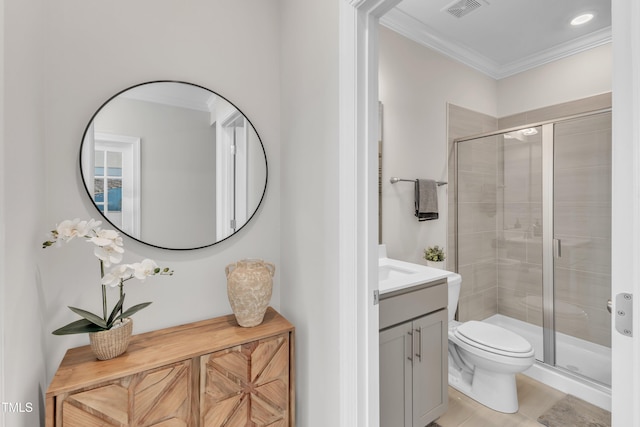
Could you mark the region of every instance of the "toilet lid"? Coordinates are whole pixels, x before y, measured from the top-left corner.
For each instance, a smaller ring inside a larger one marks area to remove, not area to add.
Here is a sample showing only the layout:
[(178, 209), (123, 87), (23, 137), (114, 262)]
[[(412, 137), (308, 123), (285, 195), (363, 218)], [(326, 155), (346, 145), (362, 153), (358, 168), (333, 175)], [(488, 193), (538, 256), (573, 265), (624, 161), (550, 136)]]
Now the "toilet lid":
[(532, 349), (531, 345), (528, 341), (517, 334), (499, 326), (479, 321), (468, 321), (458, 326), (455, 333), (462, 340), (472, 345), (498, 350), (501, 352), (516, 354), (530, 353)]

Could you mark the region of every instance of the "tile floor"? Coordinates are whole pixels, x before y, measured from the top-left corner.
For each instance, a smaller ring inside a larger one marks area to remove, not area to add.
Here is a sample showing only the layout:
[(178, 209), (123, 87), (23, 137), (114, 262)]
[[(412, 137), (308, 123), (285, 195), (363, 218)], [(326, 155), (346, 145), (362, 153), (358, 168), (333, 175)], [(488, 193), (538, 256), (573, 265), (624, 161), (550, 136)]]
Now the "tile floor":
[(449, 405), (448, 410), (441, 418), (436, 421), (439, 426), (444, 427), (535, 427), (542, 426), (535, 420), (565, 395), (561, 392), (528, 377), (523, 375), (517, 375), (517, 385), (519, 401), (519, 411), (514, 414), (504, 414), (487, 408), (462, 394), (449, 386)]

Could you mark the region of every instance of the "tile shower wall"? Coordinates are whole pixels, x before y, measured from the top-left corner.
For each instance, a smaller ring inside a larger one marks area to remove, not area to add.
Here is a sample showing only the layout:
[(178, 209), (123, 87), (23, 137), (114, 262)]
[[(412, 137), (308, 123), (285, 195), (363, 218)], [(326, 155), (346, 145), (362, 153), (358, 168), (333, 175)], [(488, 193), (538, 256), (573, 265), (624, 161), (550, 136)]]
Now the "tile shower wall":
[[(454, 270), (456, 263), (456, 243), (454, 227), (458, 202), (464, 207), (460, 207), (459, 238), (460, 246), (458, 267), (463, 279), (461, 288), (458, 318), (463, 321), (475, 319), (480, 320), (497, 313), (497, 294), (496, 248), (495, 244), (497, 229), (496, 215), (497, 139), (491, 139), (459, 151), (460, 182), (458, 192), (450, 183), (456, 183), (455, 174), (455, 161), (453, 141), (457, 138), (497, 130), (497, 119), (493, 117), (449, 104), (448, 109), (449, 165), (449, 179), (450, 187), (449, 200), (449, 224), (448, 241), (449, 255), (447, 261), (447, 269)], [(456, 194), (460, 199), (456, 201)]]
[[(541, 326), (542, 312), (542, 240), (541, 132), (534, 136), (505, 139), (501, 136), (488, 138), (459, 150), (460, 186), (457, 201), (453, 190), (449, 196), (448, 268), (454, 270), (456, 262), (455, 220), (458, 203), (460, 207), (458, 229), (460, 246), (458, 269), (463, 278), (458, 316), (460, 320), (479, 320), (498, 313)], [(556, 228), (567, 243), (588, 240), (593, 252), (582, 246), (565, 246), (563, 258), (557, 263), (556, 274), (557, 331), (610, 347), (610, 319), (604, 304), (610, 292), (610, 197), (605, 203), (594, 201), (598, 194), (610, 187), (610, 145), (598, 145), (594, 138), (601, 136), (610, 141), (610, 126), (599, 124), (595, 128), (579, 129), (575, 126), (559, 127), (557, 138), (568, 141), (556, 150), (557, 162), (571, 160), (557, 170)], [(448, 105), (449, 155), (449, 182), (456, 184), (453, 140), (457, 138), (530, 123), (607, 107), (612, 103), (610, 93), (533, 111), (497, 120), (491, 117), (453, 105)], [(586, 314), (587, 322), (576, 322), (574, 312)], [(571, 145), (582, 147), (571, 154)]]
[(610, 298), (611, 288), (611, 113), (557, 124), (555, 128), (555, 184), (554, 225), (555, 237), (562, 241), (562, 256), (555, 261), (556, 331), (609, 347), (611, 343), (611, 316), (606, 309), (606, 301)]

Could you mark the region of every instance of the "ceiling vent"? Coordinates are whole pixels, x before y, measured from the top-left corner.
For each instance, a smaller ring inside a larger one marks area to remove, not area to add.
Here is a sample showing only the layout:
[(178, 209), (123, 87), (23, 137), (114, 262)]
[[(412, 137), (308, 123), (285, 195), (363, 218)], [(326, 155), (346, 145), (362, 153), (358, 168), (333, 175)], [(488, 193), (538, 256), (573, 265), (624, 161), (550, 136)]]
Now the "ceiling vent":
[(478, 0), (456, 0), (456, 1), (444, 7), (441, 11), (446, 11), (450, 14), (458, 18), (462, 18), (464, 16), (477, 9), (484, 4)]

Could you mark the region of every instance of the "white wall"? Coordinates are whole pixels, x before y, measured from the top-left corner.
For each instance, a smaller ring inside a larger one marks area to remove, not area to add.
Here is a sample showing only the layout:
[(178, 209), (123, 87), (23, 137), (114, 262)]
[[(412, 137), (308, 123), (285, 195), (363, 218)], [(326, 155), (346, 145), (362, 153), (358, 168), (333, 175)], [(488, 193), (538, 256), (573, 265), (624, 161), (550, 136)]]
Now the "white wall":
[(439, 220), (418, 222), (414, 214), (414, 188), (412, 183), (404, 182), (390, 184), (389, 178), (393, 176), (407, 179), (426, 178), (447, 181), (447, 102), (490, 115), (495, 117), (497, 110), (497, 84), (495, 80), (412, 41), (382, 26), (380, 32), (379, 75), (380, 98), (384, 109), (383, 125), (382, 208), (382, 242), (387, 244), (388, 256), (412, 262), (424, 263), (422, 256), (424, 247), (434, 245), (447, 246), (447, 199), (448, 185), (438, 188)]
[(0, 168), (1, 197), (0, 230), (0, 285), (3, 289), (0, 310), (4, 331), (0, 357), (4, 370), (2, 402), (18, 405), (14, 411), (7, 410), (4, 405), (0, 409), (4, 426), (28, 427), (37, 426), (44, 413), (41, 394), (47, 386), (45, 377), (43, 327), (46, 323), (42, 273), (37, 262), (41, 254), (40, 244), (45, 204), (44, 195), (43, 119), (42, 36), (44, 0), (4, 0), (3, 5), (4, 18), (2, 22), (3, 40), (3, 97), (3, 118), (1, 148), (3, 152)]
[[(134, 333), (231, 313), (226, 292), (225, 265), (242, 258), (262, 258), (276, 264), (272, 305), (280, 308), (280, 238), (280, 115), (278, 107), (280, 98), (279, 37), (279, 9), (273, 3), (260, 0), (193, 0), (186, 6), (171, 0), (88, 2), (81, 0), (47, 2), (44, 29), (44, 88), (44, 120), (46, 175), (38, 184), (46, 189), (44, 220), (33, 226), (38, 239), (29, 243), (37, 248), (40, 236), (64, 218), (99, 216), (83, 190), (78, 170), (78, 153), (83, 130), (92, 115), (108, 97), (123, 89), (142, 82), (161, 79), (175, 79), (202, 85), (230, 99), (250, 118), (265, 144), (270, 172), (266, 198), (255, 218), (237, 235), (211, 248), (182, 252), (159, 250), (125, 238), (126, 261), (149, 257), (176, 270), (174, 276), (151, 278), (142, 284), (132, 281), (127, 284), (127, 303), (153, 301), (152, 305), (134, 316)], [(70, 305), (100, 312), (99, 265), (84, 242), (73, 242), (65, 247), (46, 249), (42, 266), (46, 307), (43, 313), (46, 323), (47, 379), (51, 378), (65, 350), (89, 342), (84, 335), (63, 337), (51, 336), (49, 331), (77, 318), (65, 306)], [(20, 222), (14, 221), (7, 224), (18, 231)]]
[(579, 99), (612, 91), (612, 45), (609, 43), (551, 63), (502, 79), (498, 81), (498, 102), (497, 117), (501, 118), (510, 115)]
[(282, 128), (282, 177), (281, 194), (282, 258), (283, 262), (281, 303), (283, 312), (296, 326), (297, 425), (308, 427), (339, 426), (339, 370), (337, 272), (339, 249), (337, 245), (338, 221), (337, 214), (338, 183), (336, 178), (338, 174), (338, 5), (341, 0), (322, 1), (312, 0), (283, 0), (282, 5), (282, 99), (281, 106)]

